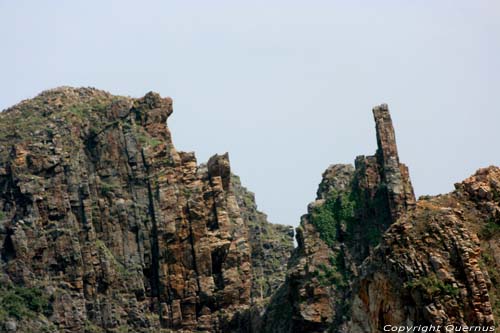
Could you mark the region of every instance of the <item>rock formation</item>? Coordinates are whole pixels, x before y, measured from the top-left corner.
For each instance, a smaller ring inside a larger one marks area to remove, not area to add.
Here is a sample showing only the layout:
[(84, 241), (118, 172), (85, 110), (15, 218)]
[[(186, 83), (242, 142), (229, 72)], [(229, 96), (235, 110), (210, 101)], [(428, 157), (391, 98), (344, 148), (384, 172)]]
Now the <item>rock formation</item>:
[(446, 325), (479, 327), (487, 329), (494, 327), (494, 311), (500, 311), (497, 287), (499, 281), (500, 197), (498, 188), (500, 181), (499, 169), (494, 167), (483, 169), (463, 183), (456, 185), (457, 190), (451, 194), (421, 199), (416, 203), (407, 167), (399, 162), (394, 131), (387, 104), (373, 108), (376, 127), (378, 149), (374, 156), (357, 156), (354, 165), (332, 165), (324, 172), (315, 201), (308, 206), (308, 214), (303, 216), (297, 232), (298, 247), (292, 256), (286, 282), (276, 293), (263, 318), (262, 330), (268, 332), (382, 332), (387, 325), (393, 326), (441, 325), (443, 333)]
[(257, 210), (254, 197), (231, 171), (228, 154), (214, 156), (205, 164), (198, 164), (193, 153), (177, 152), (166, 123), (172, 112), (172, 100), (151, 92), (139, 99), (111, 95), (97, 89), (64, 87), (45, 92), (0, 113), (0, 332), (344, 332), (379, 333), (389, 326), (441, 325), (470, 326), (493, 329), (500, 311), (500, 167), (485, 168), (456, 186), (454, 193), (415, 199), (407, 167), (399, 161), (393, 124), (386, 104), (373, 108), (378, 148), (373, 156), (357, 156), (354, 165), (332, 165), (324, 173), (316, 195), (296, 231), (298, 247), (293, 250), (292, 227), (270, 224), (265, 214)]
[[(358, 274), (358, 267), (378, 243), (386, 229), (397, 220), (400, 215), (415, 205), (415, 199), (407, 167), (399, 162), (394, 130), (387, 105), (384, 104), (373, 109), (376, 126), (378, 148), (375, 156), (358, 156), (355, 161), (355, 168), (351, 165), (332, 165), (325, 171), (317, 193), (317, 200), (309, 205), (307, 214), (303, 216), (297, 232), (298, 247), (294, 254), (284, 293), (288, 300), (282, 304), (290, 304), (288, 309), (290, 320), (280, 321), (281, 316), (275, 314), (275, 309), (283, 310), (283, 306), (271, 305), (265, 318), (265, 327), (281, 327), (282, 332), (323, 332), (334, 326), (344, 326), (350, 306), (351, 282)], [(277, 304), (284, 302), (277, 299)]]
[(254, 194), (242, 186), (238, 176), (233, 175), (231, 180), (233, 188), (241, 214), (249, 230), (249, 240), (252, 245), (252, 261), (254, 276), (252, 283), (252, 299), (257, 303), (265, 303), (273, 293), (284, 281), (287, 267), (287, 263), (293, 249), (293, 238), (294, 234), (293, 227), (282, 225), (269, 223), (265, 214), (257, 210)]
[[(0, 114), (0, 239), (1, 259), (0, 330), (71, 332), (155, 332), (172, 330), (222, 332), (247, 329), (243, 322), (253, 302), (252, 293), (253, 281), (261, 281), (267, 297), (284, 277), (281, 261), (257, 262), (273, 255), (287, 260), (293, 244), (289, 229), (269, 224), (263, 214), (257, 211), (253, 198), (232, 175), (227, 154), (212, 157), (206, 165), (198, 166), (194, 154), (175, 151), (166, 122), (172, 111), (172, 100), (151, 92), (139, 99), (119, 97), (94, 89), (60, 88), (42, 93), (34, 99), (22, 102)], [(256, 227), (269, 231), (264, 240), (254, 231)], [(260, 246), (272, 244), (274, 255)], [(244, 213), (238, 208), (242, 201)]]
[(498, 296), (500, 259), (498, 250), (500, 235), (500, 168), (490, 167), (478, 171), (475, 175), (456, 185), (456, 190), (450, 194), (420, 199), (415, 209), (407, 213), (387, 230), (381, 243), (361, 266), (359, 279), (354, 281), (351, 317), (348, 332), (377, 332), (387, 325), (435, 325), (460, 327), (469, 326), (487, 328), (495, 326), (493, 310), (499, 315), (500, 303)]

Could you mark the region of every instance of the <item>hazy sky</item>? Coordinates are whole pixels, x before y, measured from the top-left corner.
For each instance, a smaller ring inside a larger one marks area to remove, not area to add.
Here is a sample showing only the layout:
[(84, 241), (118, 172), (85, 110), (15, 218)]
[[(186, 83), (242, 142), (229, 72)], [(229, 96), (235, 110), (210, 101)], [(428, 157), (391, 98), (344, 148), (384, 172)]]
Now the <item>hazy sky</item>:
[(331, 163), (352, 163), (356, 155), (375, 153), (376, 141), (371, 107), (386, 101), (392, 112), (401, 160), (408, 164), (417, 195), (447, 192), (453, 189), (453, 183), (462, 180), (479, 168), (500, 162), (500, 0), (440, 1), (325, 1), (186, 1), (40, 1), (0, 0), (0, 110), (49, 88), (63, 85), (96, 87), (113, 93), (138, 97), (151, 90), (174, 98), (174, 113), (168, 121), (178, 150), (195, 151), (200, 162), (206, 161), (212, 154), (229, 151), (233, 171), (240, 175), (244, 184), (256, 193), (258, 205), (273, 222), (296, 225), (312, 199), (324, 169)]

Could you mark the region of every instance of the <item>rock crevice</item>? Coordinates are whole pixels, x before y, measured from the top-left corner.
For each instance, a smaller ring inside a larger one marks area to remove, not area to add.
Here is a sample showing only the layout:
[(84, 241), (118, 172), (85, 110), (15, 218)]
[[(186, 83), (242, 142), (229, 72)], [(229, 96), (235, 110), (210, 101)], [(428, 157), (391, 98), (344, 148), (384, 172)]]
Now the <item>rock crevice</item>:
[[(211, 157), (206, 167), (197, 163), (193, 153), (176, 152), (166, 123), (172, 112), (172, 100), (151, 92), (139, 99), (115, 96), (95, 89), (63, 87), (43, 93), (31, 100), (24, 101), (0, 114), (0, 242), (2, 257), (0, 268), (2, 304), (6, 302), (2, 292), (18, 292), (19, 288), (39, 290), (51, 299), (46, 311), (30, 308), (29, 303), (21, 305), (27, 314), (16, 316), (9, 304), (0, 308), (0, 322), (16, 320), (20, 330), (71, 332), (117, 332), (125, 329), (140, 332), (180, 330), (191, 331), (224, 332), (244, 329), (244, 320), (250, 320), (250, 308), (253, 303), (252, 281), (257, 278), (267, 281), (268, 277), (254, 270), (258, 265), (251, 253), (261, 251), (259, 237), (249, 238), (251, 221), (258, 213), (255, 209), (242, 214), (238, 205), (239, 198), (232, 188), (228, 154)], [(286, 230), (276, 229), (276, 235), (269, 236), (284, 246), (278, 250), (286, 259), (293, 242)], [(265, 227), (273, 228), (264, 217), (258, 221)], [(284, 276), (284, 270), (276, 266), (278, 275)]]
[(216, 155), (199, 165), (194, 154), (176, 151), (167, 123), (173, 111), (172, 100), (151, 92), (138, 99), (116, 96), (95, 89), (62, 87), (42, 93), (0, 113), (0, 332), (181, 332), (380, 332), (385, 325), (448, 325), (493, 327), (500, 310), (500, 172), (498, 167), (485, 168), (459, 184), (450, 194), (415, 198), (407, 167), (399, 161), (395, 133), (388, 107), (384, 104), (373, 108), (378, 147), (375, 155), (355, 157), (354, 165), (333, 164), (324, 172), (315, 201), (310, 204), (296, 231), (298, 247), (293, 249), (293, 228), (269, 223), (266, 215), (258, 210), (254, 196), (232, 172), (228, 154)]

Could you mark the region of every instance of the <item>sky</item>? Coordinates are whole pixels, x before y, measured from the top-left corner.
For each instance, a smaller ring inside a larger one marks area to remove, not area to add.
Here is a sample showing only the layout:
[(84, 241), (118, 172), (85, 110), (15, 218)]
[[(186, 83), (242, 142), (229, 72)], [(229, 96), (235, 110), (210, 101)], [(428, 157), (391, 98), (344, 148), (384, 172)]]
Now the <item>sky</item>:
[(115, 94), (141, 97), (150, 90), (174, 98), (174, 113), (168, 121), (177, 150), (195, 151), (199, 162), (205, 162), (212, 154), (229, 152), (232, 169), (256, 196), (258, 207), (267, 213), (271, 222), (296, 225), (313, 199), (323, 171), (333, 163), (352, 163), (357, 155), (372, 155), (377, 147), (371, 107), (388, 102), (393, 118), (401, 161), (409, 166), (413, 184), (417, 195), (451, 192), (454, 183), (462, 180), (481, 167), (500, 164), (500, 2), (496, 0), (434, 0), (296, 1), (290, 0), (214, 1), (130, 1), (90, 0), (80, 1), (0, 0), (0, 110), (47, 89), (63, 85), (96, 87)]

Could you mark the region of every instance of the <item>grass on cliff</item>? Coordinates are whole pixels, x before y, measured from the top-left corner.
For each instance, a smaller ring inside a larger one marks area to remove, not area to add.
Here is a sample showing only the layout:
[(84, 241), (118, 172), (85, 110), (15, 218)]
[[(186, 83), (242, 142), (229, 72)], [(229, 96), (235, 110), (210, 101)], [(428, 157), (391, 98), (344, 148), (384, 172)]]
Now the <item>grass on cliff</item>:
[(489, 240), (495, 237), (500, 235), (500, 224), (495, 221), (494, 219), (489, 219), (479, 233), (479, 236), (484, 239)]
[(336, 256), (329, 257), (330, 265), (320, 264), (319, 269), (313, 272), (318, 278), (320, 284), (324, 286), (333, 285), (340, 289), (348, 287), (349, 274), (345, 264), (343, 252), (339, 252)]
[(162, 141), (151, 136), (145, 132), (141, 131), (137, 131), (136, 136), (138, 140), (141, 144), (143, 146), (151, 146), (153, 149), (162, 143)]
[(39, 314), (50, 315), (51, 309), (48, 295), (38, 288), (31, 288), (15, 286), (2, 286), (0, 289), (0, 322), (4, 322), (7, 318), (12, 317), (20, 320), (24, 318), (34, 318)]
[(421, 292), (423, 296), (429, 299), (433, 299), (437, 296), (441, 296), (448, 295), (455, 297), (459, 296), (459, 288), (454, 286), (439, 279), (435, 274), (431, 274), (431, 275), (419, 278), (405, 283), (405, 287), (411, 291), (417, 290)]
[(53, 131), (48, 125), (58, 126), (60, 118), (75, 122), (81, 122), (87, 119), (95, 124), (99, 118), (98, 115), (103, 112), (111, 102), (110, 98), (104, 97), (89, 99), (84, 102), (72, 99), (68, 96), (54, 92), (54, 99), (41, 95), (12, 107), (15, 112), (8, 112), (0, 114), (0, 141), (6, 139), (15, 140), (24, 140), (32, 138), (34, 141), (38, 141), (33, 134), (38, 131), (48, 133)]
[(107, 196), (108, 195), (112, 192), (116, 191), (119, 187), (119, 185), (108, 180), (109, 181), (101, 181), (100, 185), (101, 187), (101, 193), (103, 196)]
[(86, 320), (84, 324), (84, 332), (87, 333), (103, 333), (106, 331), (100, 327), (88, 320)]
[(311, 222), (316, 228), (320, 235), (320, 238), (328, 245), (332, 247), (338, 239), (342, 223), (350, 224), (354, 219), (355, 202), (347, 193), (340, 194), (332, 192), (322, 205), (313, 208), (311, 215)]
[[(384, 202), (383, 188), (381, 188), (378, 195), (374, 198), (369, 200), (361, 198), (356, 192), (339, 193), (332, 191), (322, 205), (314, 207), (311, 213), (311, 221), (319, 233), (322, 240), (332, 248), (342, 237), (343, 241), (347, 241), (366, 242), (367, 245), (373, 247), (380, 243), (382, 237), (382, 233), (379, 227), (386, 224), (389, 219), (389, 213)], [(371, 212), (375, 212), (374, 218), (370, 219), (364, 219), (356, 218), (355, 212), (360, 210)]]

